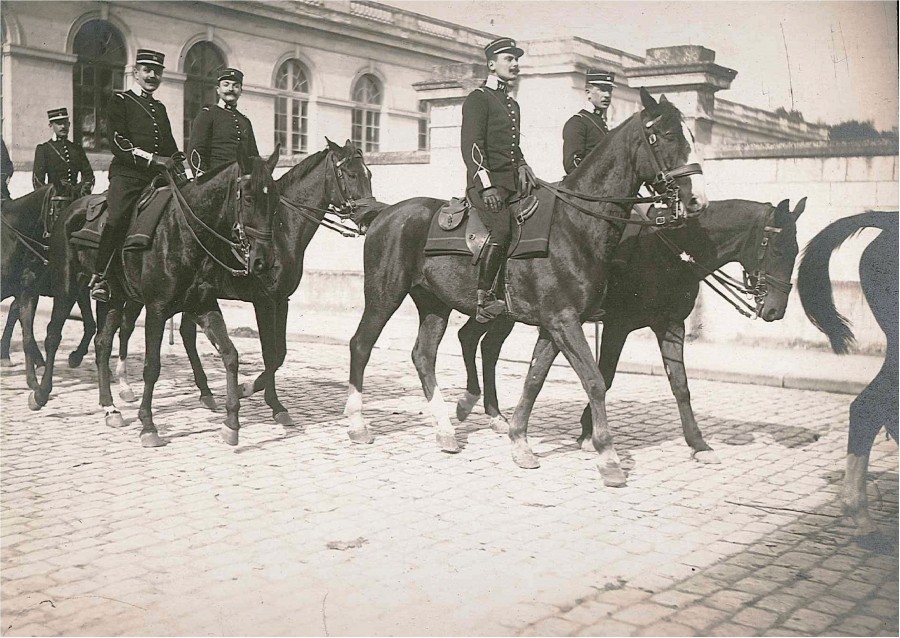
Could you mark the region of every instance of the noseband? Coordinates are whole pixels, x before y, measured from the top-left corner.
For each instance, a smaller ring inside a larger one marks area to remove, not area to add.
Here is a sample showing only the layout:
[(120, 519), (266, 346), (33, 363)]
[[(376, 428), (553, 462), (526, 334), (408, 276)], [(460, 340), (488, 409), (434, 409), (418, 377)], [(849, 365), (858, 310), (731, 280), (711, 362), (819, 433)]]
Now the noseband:
[(769, 211), (763, 221), (763, 226), (760, 240), (756, 248), (755, 261), (757, 269), (751, 272), (744, 270), (743, 279), (745, 291), (754, 297), (758, 314), (765, 300), (770, 286), (780, 292), (789, 295), (792, 289), (792, 284), (773, 276), (766, 271), (766, 260), (769, 248), (774, 237), (783, 230), (768, 223), (774, 211)]

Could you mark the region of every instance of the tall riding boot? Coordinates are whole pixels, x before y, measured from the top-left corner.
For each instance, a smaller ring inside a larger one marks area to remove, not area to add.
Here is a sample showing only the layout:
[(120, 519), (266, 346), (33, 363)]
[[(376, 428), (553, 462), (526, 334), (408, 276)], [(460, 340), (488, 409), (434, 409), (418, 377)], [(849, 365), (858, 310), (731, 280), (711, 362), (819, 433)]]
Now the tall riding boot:
[(493, 320), (506, 310), (505, 302), (497, 298), (494, 292), (494, 286), (497, 275), (505, 257), (506, 248), (495, 244), (488, 244), (485, 248), (479, 266), (477, 297), (476, 321), (483, 323)]
[(91, 298), (97, 301), (108, 303), (111, 295), (109, 285), (107, 279), (107, 272), (112, 260), (115, 249), (112, 245), (112, 238), (107, 236), (109, 229), (107, 228), (101, 236), (100, 245), (98, 249), (97, 261), (95, 266), (96, 270), (93, 274), (89, 283)]

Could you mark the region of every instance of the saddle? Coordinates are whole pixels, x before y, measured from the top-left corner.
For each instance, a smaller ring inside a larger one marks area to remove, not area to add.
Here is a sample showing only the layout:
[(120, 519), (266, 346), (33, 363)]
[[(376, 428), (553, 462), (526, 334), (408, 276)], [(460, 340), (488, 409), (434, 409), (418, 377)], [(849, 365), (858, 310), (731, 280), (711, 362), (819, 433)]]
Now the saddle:
[[(158, 182), (154, 181), (143, 191), (138, 201), (127, 232), (123, 250), (146, 250), (151, 246), (155, 230), (173, 195), (170, 186), (157, 186)], [(86, 197), (79, 201), (79, 205), (84, 207), (86, 222), (83, 227), (71, 234), (70, 241), (73, 245), (95, 249), (99, 246), (100, 238), (108, 217), (107, 195), (103, 193)]]
[[(490, 234), (481, 217), (484, 213), (471, 205), (466, 198), (453, 198), (433, 215), (425, 247), (425, 255), (471, 255), (475, 264), (478, 260)], [(546, 256), (549, 239), (549, 232), (553, 206), (549, 202), (543, 206), (535, 194), (509, 203), (519, 231), (510, 244), (507, 254), (508, 258), (528, 258)]]

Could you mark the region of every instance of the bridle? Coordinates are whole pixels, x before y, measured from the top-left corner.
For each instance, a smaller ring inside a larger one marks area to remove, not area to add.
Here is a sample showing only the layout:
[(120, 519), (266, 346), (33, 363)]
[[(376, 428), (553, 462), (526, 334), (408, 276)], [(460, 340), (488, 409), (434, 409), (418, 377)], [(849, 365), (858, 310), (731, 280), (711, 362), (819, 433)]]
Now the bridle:
[[(548, 190), (556, 197), (576, 210), (593, 217), (608, 221), (642, 226), (675, 227), (683, 225), (688, 216), (684, 211), (679, 198), (679, 188), (675, 180), (683, 177), (702, 174), (702, 167), (697, 163), (690, 163), (667, 169), (661, 161), (658, 154), (658, 137), (653, 128), (660, 120), (662, 115), (640, 125), (644, 145), (647, 149), (656, 172), (653, 181), (648, 184), (655, 194), (648, 196), (622, 197), (605, 197), (582, 194), (560, 185), (555, 185), (538, 179), (537, 183)], [(650, 220), (624, 218), (606, 214), (586, 208), (573, 200), (573, 198), (587, 202), (612, 203), (627, 208), (639, 203), (657, 204), (660, 212), (671, 211), (671, 215), (661, 214)], [(632, 117), (640, 120), (640, 111)]]
[(321, 208), (291, 201), (284, 196), (280, 196), (280, 202), (288, 208), (301, 216), (308, 221), (346, 236), (357, 236), (360, 234), (323, 216), (328, 213), (332, 213), (342, 218), (352, 217), (361, 207), (370, 206), (376, 202), (374, 197), (351, 198), (347, 193), (351, 191), (348, 185), (349, 180), (342, 166), (354, 159), (358, 159), (366, 173), (367, 178), (371, 184), (372, 173), (366, 164), (361, 150), (357, 149), (354, 153), (343, 159), (335, 159), (335, 151), (329, 150), (326, 159), (326, 169), (333, 177), (334, 189), (337, 193), (338, 202), (331, 201), (326, 208)]
[[(273, 241), (273, 233), (271, 229), (267, 231), (260, 230), (246, 223), (247, 216), (243, 196), (251, 177), (250, 175), (239, 176), (231, 181), (225, 204), (228, 209), (225, 217), (235, 219), (231, 231), (231, 238), (225, 237), (212, 228), (196, 215), (175, 183), (170, 171), (164, 171), (175, 196), (176, 208), (181, 214), (193, 238), (203, 250), (213, 261), (232, 275), (242, 277), (251, 273), (250, 254), (254, 242), (266, 243)], [(226, 245), (239, 263), (240, 268), (233, 268), (216, 257), (211, 250), (206, 247), (194, 230), (192, 222), (198, 225), (220, 242)], [(267, 186), (264, 190), (264, 195), (269, 195)]]
[[(750, 272), (743, 268), (742, 282), (725, 273), (721, 268), (714, 270), (698, 262), (671, 239), (662, 233), (655, 233), (661, 242), (679, 259), (701, 273), (701, 280), (743, 316), (753, 319), (759, 317), (770, 287), (788, 295), (792, 289), (792, 284), (768, 273), (766, 269), (768, 251), (774, 237), (784, 229), (771, 225), (770, 221), (774, 214), (774, 207), (761, 219), (759, 232), (750, 233), (750, 239), (742, 253), (753, 251), (751, 259), (745, 259), (745, 254), (741, 255), (741, 263), (756, 263), (756, 268)], [(752, 296), (756, 305), (749, 302), (740, 295)]]

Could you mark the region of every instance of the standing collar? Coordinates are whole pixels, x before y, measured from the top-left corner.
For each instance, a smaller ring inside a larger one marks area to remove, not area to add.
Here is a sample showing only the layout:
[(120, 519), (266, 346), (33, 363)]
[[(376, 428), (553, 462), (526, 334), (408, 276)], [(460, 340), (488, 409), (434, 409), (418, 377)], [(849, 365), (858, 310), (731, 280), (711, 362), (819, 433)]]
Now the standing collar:
[(139, 97), (142, 97), (149, 100), (155, 100), (152, 94), (143, 90), (139, 84), (136, 82), (134, 82), (130, 90)]
[(598, 107), (594, 106), (590, 101), (586, 101), (584, 108), (585, 111), (592, 113), (596, 115), (600, 115), (605, 121), (606, 118), (606, 112)]
[(220, 98), (215, 105), (223, 109), (237, 112), (236, 104), (235, 106), (230, 106), (228, 105)]
[(487, 78), (484, 83), (486, 87), (495, 90), (501, 90), (506, 91), (508, 87), (507, 83), (495, 75), (491, 74)]

